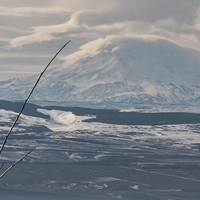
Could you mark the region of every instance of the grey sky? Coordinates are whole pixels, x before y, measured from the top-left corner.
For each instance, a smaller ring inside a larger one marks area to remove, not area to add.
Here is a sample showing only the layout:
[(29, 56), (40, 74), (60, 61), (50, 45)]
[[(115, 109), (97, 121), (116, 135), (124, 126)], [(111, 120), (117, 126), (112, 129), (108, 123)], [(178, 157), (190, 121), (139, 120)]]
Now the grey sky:
[[(125, 37), (129, 35), (138, 36), (147, 35), (162, 36), (181, 45), (189, 47), (200, 51), (200, 0), (168, 0), (166, 1), (156, 0), (75, 0), (71, 1), (67, 0), (10, 0), (0, 0), (0, 73), (0, 80), (4, 80), (8, 78), (23, 76), (29, 73), (37, 73), (41, 71), (56, 51), (68, 40), (73, 40), (70, 44), (64, 51), (60, 57), (64, 56), (78, 50), (79, 47), (88, 42), (101, 38), (105, 38), (109, 36), (121, 36)], [(54, 66), (61, 65), (62, 59), (56, 61)]]

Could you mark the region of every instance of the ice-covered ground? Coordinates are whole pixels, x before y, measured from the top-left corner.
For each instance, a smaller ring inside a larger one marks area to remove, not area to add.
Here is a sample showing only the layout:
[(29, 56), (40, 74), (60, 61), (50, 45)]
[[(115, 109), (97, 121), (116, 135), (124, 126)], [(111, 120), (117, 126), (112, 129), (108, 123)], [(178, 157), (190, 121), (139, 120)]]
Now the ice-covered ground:
[[(175, 140), (181, 144), (190, 145), (194, 143), (200, 143), (200, 139), (199, 128), (200, 124), (162, 125), (153, 126), (131, 125), (119, 125), (102, 123), (92, 122), (84, 122), (84, 120), (95, 118), (95, 116), (77, 116), (71, 112), (67, 112), (58, 110), (51, 110), (39, 109), (37, 111), (50, 116), (50, 119), (46, 119), (37, 117), (22, 115), (19, 121), (18, 126), (13, 131), (19, 131), (26, 127), (33, 126), (45, 126), (51, 130), (55, 132), (65, 132), (64, 136), (61, 137), (75, 136), (75, 131), (92, 131), (95, 136), (100, 134), (107, 135), (112, 135), (120, 138), (126, 140), (126, 139), (131, 140), (152, 138), (153, 137), (160, 139), (168, 139)], [(0, 123), (11, 123), (15, 116), (16, 117), (17, 113), (0, 109)], [(0, 131), (7, 130), (11, 127), (9, 126), (2, 125), (4, 126), (0, 126)], [(134, 132), (138, 134), (130, 137), (125, 133), (129, 133)], [(58, 138), (60, 134), (55, 133), (53, 137)]]
[[(121, 143), (120, 149), (129, 149), (133, 148), (131, 144), (142, 142), (145, 144), (145, 142), (153, 143), (157, 144), (162, 143), (162, 145), (166, 144), (170, 144), (173, 149), (183, 148), (188, 149), (195, 153), (199, 150), (200, 136), (200, 124), (190, 124), (156, 125), (124, 125), (110, 124), (95, 122), (85, 122), (84, 120), (95, 118), (95, 116), (78, 116), (70, 112), (58, 110), (52, 110), (38, 109), (37, 111), (51, 117), (46, 119), (37, 117), (22, 115), (20, 119), (17, 127), (13, 130), (15, 138), (10, 137), (12, 142), (8, 143), (6, 147), (20, 148), (36, 145), (38, 150), (47, 149), (62, 149), (62, 147), (55, 147), (54, 143), (56, 144), (57, 140), (63, 139), (63, 144), (66, 138), (66, 140), (71, 138), (89, 141), (93, 139), (94, 143), (98, 141), (104, 144), (105, 142), (110, 143), (116, 142)], [(0, 128), (1, 131), (8, 131), (12, 120), (18, 114), (12, 111), (8, 111), (1, 109), (0, 114), (1, 125)], [(87, 158), (87, 156), (80, 156), (78, 152), (70, 155), (65, 151), (61, 154), (66, 154), (70, 158), (76, 160), (83, 160)], [(50, 131), (46, 132), (31, 131), (27, 131), (27, 127), (39, 127), (41, 126), (47, 127)], [(43, 140), (42, 145), (38, 144), (37, 138), (42, 136), (44, 136), (53, 141), (51, 146)], [(105, 153), (95, 155), (93, 159), (97, 160), (105, 156)], [(32, 140), (22, 140), (21, 137), (29, 136), (33, 137)], [(19, 139), (17, 142), (17, 135)]]
[[(93, 132), (93, 136), (103, 135), (108, 136), (112, 136), (122, 140), (134, 140), (141, 139), (145, 140), (151, 138), (170, 140), (176, 141), (178, 145), (187, 145), (188, 149), (192, 144), (200, 143), (200, 134), (199, 130), (200, 124), (181, 124), (148, 126), (138, 125), (124, 125), (110, 124), (94, 122), (85, 122), (84, 120), (95, 118), (95, 116), (78, 116), (70, 112), (63, 111), (59, 110), (52, 110), (38, 109), (37, 111), (46, 115), (48, 115), (51, 119), (46, 119), (37, 117), (22, 115), (17, 126), (13, 131), (19, 131), (31, 126), (44, 126), (56, 133), (51, 135), (51, 138), (59, 138), (76, 137), (76, 133), (79, 131), (89, 131), (82, 134), (86, 136), (89, 132)], [(0, 123), (9, 123), (6, 125), (0, 126), (1, 131), (5, 130), (6, 132), (11, 127), (7, 125), (12, 123), (12, 119), (18, 114), (14, 112), (0, 109)], [(138, 133), (133, 135), (126, 133)], [(28, 134), (27, 132), (23, 134)]]
[[(132, 194), (140, 199), (172, 199), (176, 200), (181, 199), (186, 199), (190, 196), (195, 200), (197, 199), (200, 183), (200, 172), (199, 174), (200, 158), (199, 152), (200, 146), (200, 124), (146, 125), (121, 125), (96, 122), (88, 122), (83, 120), (91, 119), (95, 119), (96, 116), (90, 115), (82, 116), (76, 115), (72, 112), (60, 110), (37, 109), (38, 112), (43, 114), (47, 117), (37, 117), (22, 115), (17, 126), (14, 130), (10, 137), (3, 153), (0, 157), (1, 162), (15, 161), (31, 148), (37, 146), (36, 150), (31, 153), (24, 161), (25, 164), (32, 163), (32, 165), (17, 166), (16, 171), (21, 178), (20, 172), (29, 179), (24, 182), (17, 182), (12, 180), (12, 173), (10, 178), (12, 181), (3, 185), (8, 189), (13, 189), (49, 192), (70, 195), (80, 193), (84, 195), (85, 199), (92, 199), (96, 196), (102, 197), (102, 199), (132, 199)], [(3, 140), (3, 136), (9, 128), (17, 113), (2, 109), (0, 111), (0, 120), (1, 140)], [(34, 177), (32, 181), (29, 180), (32, 175)], [(48, 168), (44, 168), (45, 164), (48, 164)], [(44, 163), (39, 166), (38, 163)]]

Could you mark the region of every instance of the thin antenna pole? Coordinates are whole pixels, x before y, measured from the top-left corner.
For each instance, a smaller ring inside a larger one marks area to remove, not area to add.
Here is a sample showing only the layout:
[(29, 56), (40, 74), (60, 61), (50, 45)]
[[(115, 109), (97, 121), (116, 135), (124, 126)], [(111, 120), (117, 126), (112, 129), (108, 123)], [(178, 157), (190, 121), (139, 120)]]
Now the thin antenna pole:
[(66, 46), (68, 44), (72, 41), (70, 39), (55, 55), (48, 64), (40, 75), (36, 82), (27, 98), (24, 103), (21, 109), (21, 110), (17, 116), (15, 120), (10, 129), (5, 137), (4, 141), (3, 142), (0, 150), (0, 154), (1, 154), (6, 143), (12, 131), (18, 120), (24, 109), (27, 102), (31, 96), (36, 87), (40, 80), (42, 76), (53, 61), (57, 56)]

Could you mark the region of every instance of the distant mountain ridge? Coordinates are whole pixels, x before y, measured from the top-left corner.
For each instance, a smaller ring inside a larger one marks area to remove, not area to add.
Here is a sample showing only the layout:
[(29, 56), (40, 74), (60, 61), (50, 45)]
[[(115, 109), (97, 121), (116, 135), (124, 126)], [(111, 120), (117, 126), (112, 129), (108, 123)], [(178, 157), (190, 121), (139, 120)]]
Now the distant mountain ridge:
[[(94, 42), (95, 49), (94, 53), (83, 55), (73, 63), (69, 65), (66, 64), (58, 68), (53, 68), (47, 72), (45, 76), (41, 81), (33, 95), (31, 100), (58, 101), (72, 101), (88, 103), (120, 103), (120, 105), (131, 103), (196, 103), (200, 102), (200, 52), (184, 47), (162, 38), (156, 37), (149, 38), (141, 37), (131, 37), (127, 38), (118, 38), (103, 40), (96, 47)], [(24, 100), (38, 76), (33, 76), (9, 80), (0, 82), (0, 98), (7, 100)], [(79, 52), (74, 54), (75, 57)]]

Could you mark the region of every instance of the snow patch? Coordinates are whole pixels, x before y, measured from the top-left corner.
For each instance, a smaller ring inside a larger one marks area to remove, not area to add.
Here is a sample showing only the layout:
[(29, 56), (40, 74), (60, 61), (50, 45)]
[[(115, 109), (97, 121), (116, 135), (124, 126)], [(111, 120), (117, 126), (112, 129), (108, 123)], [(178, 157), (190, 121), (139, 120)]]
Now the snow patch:
[[(50, 120), (47, 125), (48, 128), (54, 131), (60, 131), (73, 130), (77, 128), (75, 127), (80, 127), (80, 126), (84, 129), (84, 122), (81, 121), (94, 118), (97, 118), (94, 116), (77, 116), (71, 112), (67, 112), (58, 110), (53, 110), (37, 109), (37, 111), (46, 115), (49, 115), (51, 119)], [(86, 129), (87, 129), (87, 125), (85, 128)]]
[(139, 189), (139, 185), (134, 185), (136, 186), (131, 186), (132, 189), (138, 190)]

